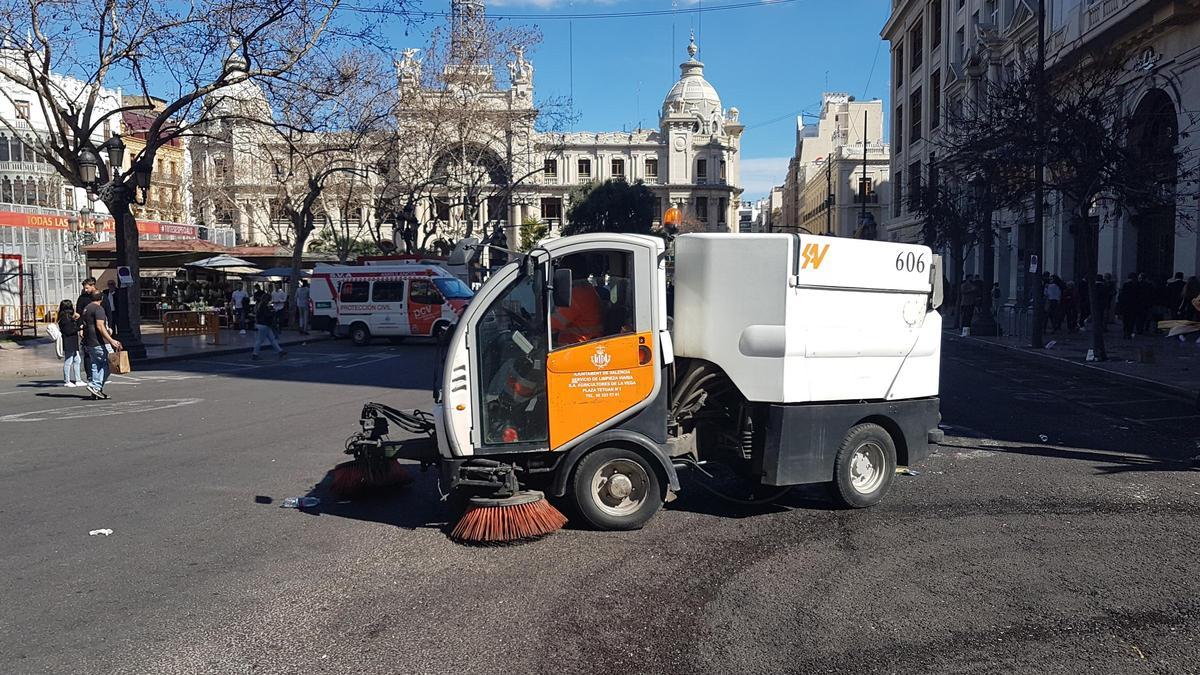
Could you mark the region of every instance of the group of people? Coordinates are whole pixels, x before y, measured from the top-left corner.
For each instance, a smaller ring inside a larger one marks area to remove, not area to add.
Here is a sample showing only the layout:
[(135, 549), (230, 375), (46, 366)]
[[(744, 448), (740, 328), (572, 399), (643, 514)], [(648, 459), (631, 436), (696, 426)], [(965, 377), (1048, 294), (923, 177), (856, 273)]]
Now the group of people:
[(1153, 281), (1146, 274), (1133, 272), (1119, 286), (1111, 274), (1096, 275), (1089, 284), (1082, 280), (1077, 283), (1063, 280), (1056, 275), (1045, 275), (1044, 280), (1044, 297), (1046, 313), (1046, 327), (1053, 331), (1060, 330), (1065, 325), (1068, 331), (1075, 331), (1084, 327), (1093, 314), (1092, 305), (1096, 305), (1096, 315), (1103, 326), (1115, 317), (1121, 318), (1124, 338), (1130, 339), (1135, 335), (1155, 334), (1158, 321), (1173, 319), (1200, 320), (1200, 314), (1192, 301), (1200, 295), (1200, 279), (1194, 276), (1185, 281), (1183, 273), (1177, 273), (1169, 280)]
[[(63, 360), (64, 386), (71, 387), (85, 386), (93, 399), (109, 399), (103, 388), (109, 379), (110, 367), (109, 354), (123, 349), (121, 342), (116, 338), (112, 318), (115, 314), (115, 283), (110, 281), (107, 290), (102, 292), (97, 289), (95, 279), (90, 277), (84, 280), (81, 294), (74, 304), (69, 300), (63, 299), (58, 308), (57, 324), (61, 337)], [(82, 373), (86, 367), (89, 377), (85, 380)]]
[[(1185, 279), (1184, 273), (1176, 273), (1171, 279), (1151, 280), (1146, 274), (1130, 273), (1125, 282), (1119, 285), (1110, 274), (1098, 274), (1090, 281), (1065, 281), (1057, 275), (1045, 273), (1043, 277), (1044, 330), (1055, 332), (1066, 329), (1069, 333), (1083, 329), (1093, 316), (1092, 305), (1096, 304), (1102, 326), (1117, 317), (1121, 319), (1124, 337), (1131, 338), (1135, 335), (1154, 334), (1158, 321), (1174, 319), (1200, 321), (1200, 313), (1194, 301), (1200, 296), (1200, 279), (1195, 276)], [(989, 291), (979, 275), (967, 275), (957, 289), (957, 306), (961, 308), (961, 326), (970, 326), (978, 309), (984, 306), (985, 294), (990, 294), (992, 313), (998, 310), (1001, 293), (999, 283), (994, 283)]]
[[(281, 327), (287, 323), (287, 293), (281, 284), (276, 284), (274, 290), (268, 292), (257, 285), (251, 295), (241, 288), (233, 290), (228, 301), (241, 334), (246, 334), (246, 326), (251, 315), (254, 319), (255, 339), (251, 358), (257, 360), (263, 345), (268, 345), (277, 352), (280, 358), (286, 358), (287, 352), (278, 344), (278, 338)], [(308, 282), (302, 280), (296, 292), (296, 305), (298, 317), (298, 326), (300, 334), (308, 334), (308, 316), (309, 294)]]

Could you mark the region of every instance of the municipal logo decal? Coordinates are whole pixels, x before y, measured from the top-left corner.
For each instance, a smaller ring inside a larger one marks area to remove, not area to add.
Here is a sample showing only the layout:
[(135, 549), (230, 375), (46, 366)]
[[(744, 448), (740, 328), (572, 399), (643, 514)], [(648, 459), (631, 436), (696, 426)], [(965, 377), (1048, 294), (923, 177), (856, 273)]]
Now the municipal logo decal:
[(591, 356), (590, 361), (596, 368), (601, 369), (607, 367), (610, 363), (612, 358), (610, 354), (607, 353), (605, 347), (599, 344), (596, 348), (595, 353)]

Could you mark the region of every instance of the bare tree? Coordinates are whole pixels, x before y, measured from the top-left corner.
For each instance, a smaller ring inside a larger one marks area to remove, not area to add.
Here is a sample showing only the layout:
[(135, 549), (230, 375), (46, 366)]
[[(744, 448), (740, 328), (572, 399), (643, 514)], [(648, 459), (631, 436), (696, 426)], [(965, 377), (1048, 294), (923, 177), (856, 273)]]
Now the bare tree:
[[(426, 251), (433, 242), (451, 243), (461, 237), (494, 235), (491, 229), (501, 220), (507, 221), (513, 192), (546, 172), (542, 158), (562, 146), (553, 134), (535, 138), (535, 131), (553, 131), (563, 128), (571, 117), (570, 107), (562, 99), (549, 99), (536, 106), (532, 98), (532, 65), (524, 57), (541, 39), (536, 30), (507, 26), (484, 18), (475, 26), (470, 39), (461, 39), (448, 30), (435, 30), (422, 59), (417, 59), (418, 50), (407, 50), (397, 66), (400, 82), (400, 101), (396, 130), (396, 161), (390, 165), (383, 196), (407, 253)], [(508, 70), (509, 89), (496, 88), (496, 73)]]
[[(243, 110), (242, 121), (254, 127), (253, 142), (246, 147), (249, 157), (236, 184), (249, 182), (259, 187), (268, 207), (269, 221), (263, 224), (273, 239), (292, 248), (288, 296), (289, 308), (293, 305), (305, 246), (318, 228), (364, 227), (356, 216), (355, 225), (343, 224), (351, 213), (374, 202), (378, 184), (378, 170), (389, 121), (394, 115), (395, 94), (382, 61), (375, 53), (353, 50), (331, 57), (315, 58), (298, 67), (291, 81), (263, 88), (266, 104), (255, 115)], [(225, 185), (207, 187), (208, 192), (221, 192)]]
[(1032, 65), (1024, 65), (1003, 82), (983, 85), (977, 100), (953, 115), (943, 142), (950, 161), (960, 167), (975, 167), (989, 187), (993, 206), (1028, 214), (1032, 209), (1038, 150), (1034, 143), (1035, 101), (1041, 95), (1045, 124), (1043, 151), (1046, 161), (1043, 179), (1048, 193), (1060, 200), (1076, 247), (1083, 251), (1081, 273), (1089, 288), (1092, 311), (1092, 347), (1097, 359), (1106, 359), (1101, 286), (1096, 283), (1099, 231), (1107, 219), (1093, 217), (1099, 211), (1111, 217), (1165, 210), (1173, 214), (1175, 227), (1191, 228), (1195, 226), (1193, 209), (1184, 208), (1184, 195), (1175, 186), (1195, 179), (1196, 161), (1176, 141), (1188, 133), (1178, 128), (1174, 111), (1158, 121), (1136, 113), (1127, 98), (1131, 75), (1124, 52), (1112, 50), (1086, 55), (1075, 63), (1063, 64), (1048, 74), (1051, 84), (1040, 95)]
[[(300, 63), (340, 39), (369, 30), (368, 21), (342, 22), (340, 0), (218, 0), (202, 3), (166, 3), (138, 0), (83, 2), (76, 0), (0, 0), (0, 76), (26, 90), (50, 131), (30, 141), (28, 145), (73, 186), (88, 188), (107, 208), (117, 223), (118, 258), (127, 261), (135, 281), (122, 310), (133, 336), (131, 343), (139, 343), (138, 236), (129, 208), (147, 180), (159, 148), (222, 111), (222, 107), (201, 104), (247, 82), (283, 80)], [(86, 181), (89, 163), (80, 158), (98, 158), (105, 139), (98, 138), (105, 125), (118, 130), (123, 111), (134, 109), (153, 116), (146, 134), (146, 145), (127, 170), (98, 161), (96, 180)], [(140, 95), (141, 102), (131, 105), (104, 105), (104, 91), (116, 87)], [(149, 89), (151, 72), (156, 83), (167, 82), (172, 91)], [(151, 95), (167, 101), (160, 111), (152, 108)], [(11, 120), (0, 122), (15, 133)]]

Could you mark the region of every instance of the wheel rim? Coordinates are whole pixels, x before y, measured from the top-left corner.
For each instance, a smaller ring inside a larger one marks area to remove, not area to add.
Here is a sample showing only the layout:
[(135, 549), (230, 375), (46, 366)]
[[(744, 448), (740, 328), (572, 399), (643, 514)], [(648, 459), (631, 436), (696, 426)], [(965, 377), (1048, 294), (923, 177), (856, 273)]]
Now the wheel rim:
[(627, 459), (614, 459), (603, 464), (594, 474), (591, 483), (591, 496), (596, 507), (606, 514), (619, 517), (628, 516), (638, 511), (645, 502), (650, 483), (650, 479), (645, 469), (635, 461)]
[(366, 333), (364, 329), (359, 328), (354, 330), (353, 340), (360, 342), (365, 341), (366, 337)]
[(886, 465), (885, 454), (882, 447), (874, 441), (869, 441), (860, 445), (855, 452), (850, 463), (850, 480), (853, 487), (859, 494), (869, 494), (876, 491), (883, 482), (886, 476)]

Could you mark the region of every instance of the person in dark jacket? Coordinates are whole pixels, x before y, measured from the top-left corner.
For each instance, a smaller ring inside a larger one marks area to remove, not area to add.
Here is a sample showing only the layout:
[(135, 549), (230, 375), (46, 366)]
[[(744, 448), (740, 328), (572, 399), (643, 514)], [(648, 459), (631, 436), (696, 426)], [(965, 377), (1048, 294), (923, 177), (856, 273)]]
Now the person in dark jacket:
[(1187, 285), (1182, 272), (1176, 272), (1173, 279), (1167, 283), (1164, 295), (1164, 302), (1166, 306), (1170, 311), (1169, 319), (1181, 319), (1183, 310), (1182, 303), (1184, 290)]
[(81, 369), (82, 363), (80, 351), (80, 336), (81, 326), (74, 313), (74, 308), (70, 300), (63, 300), (60, 304), (57, 315), (57, 325), (61, 335), (63, 358), (64, 386), (69, 387), (86, 386)]
[[(88, 277), (82, 283), (82, 291), (75, 304), (75, 308), (74, 318), (82, 324), (82, 319), (85, 309), (91, 302), (91, 295), (97, 291), (96, 283), (96, 279), (92, 277)], [(84, 373), (91, 373), (90, 358), (90, 350), (81, 348), (80, 351), (82, 359), (82, 369)]]
[(1116, 306), (1117, 312), (1122, 319), (1123, 335), (1124, 339), (1131, 339), (1139, 328), (1138, 324), (1141, 314), (1140, 306), (1142, 291), (1136, 273), (1130, 273), (1126, 281), (1122, 286), (1119, 292)]
[(286, 357), (287, 353), (279, 344), (275, 335), (275, 323), (277, 315), (269, 300), (269, 296), (264, 295), (257, 304), (255, 310), (256, 334), (251, 358), (255, 360), (259, 359), (260, 348), (265, 343), (271, 346), (278, 354), (281, 359)]

